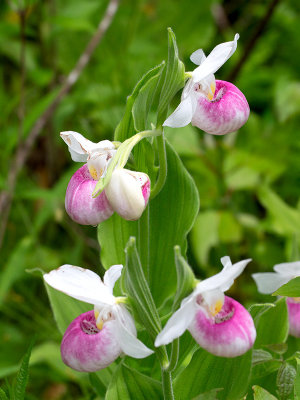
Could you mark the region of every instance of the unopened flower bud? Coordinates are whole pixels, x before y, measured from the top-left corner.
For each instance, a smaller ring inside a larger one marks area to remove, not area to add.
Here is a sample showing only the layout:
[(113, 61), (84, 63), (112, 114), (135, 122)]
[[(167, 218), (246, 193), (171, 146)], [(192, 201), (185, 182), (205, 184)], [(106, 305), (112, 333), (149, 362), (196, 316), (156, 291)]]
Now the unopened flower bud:
[(97, 183), (98, 182), (91, 177), (87, 163), (75, 172), (70, 181), (67, 188), (65, 200), (65, 207), (68, 214), (75, 222), (84, 225), (97, 225), (110, 217), (114, 213), (108, 201), (104, 191), (98, 196), (95, 198), (91, 197)]
[(197, 98), (197, 105), (191, 121), (192, 125), (196, 126), (207, 133), (218, 135), (223, 135), (237, 130), (247, 122), (249, 116), (250, 110), (247, 100), (244, 95), (236, 86), (229, 82), (218, 80), (216, 80), (216, 88), (213, 99), (209, 100), (207, 96), (203, 95), (199, 95)]
[(61, 353), (63, 362), (70, 367), (78, 371), (87, 372), (93, 372), (105, 368), (115, 360), (122, 352), (121, 348), (114, 334), (115, 328), (115, 320), (110, 320), (105, 322), (101, 330), (96, 325), (94, 311), (89, 311), (78, 316), (68, 327), (63, 337), (61, 345)]
[(142, 214), (147, 204), (150, 194), (150, 181), (148, 175), (144, 173), (131, 171), (129, 170), (119, 168), (113, 171), (109, 184), (106, 186), (105, 191), (107, 198), (113, 210), (117, 212), (121, 217), (127, 220), (137, 220)]

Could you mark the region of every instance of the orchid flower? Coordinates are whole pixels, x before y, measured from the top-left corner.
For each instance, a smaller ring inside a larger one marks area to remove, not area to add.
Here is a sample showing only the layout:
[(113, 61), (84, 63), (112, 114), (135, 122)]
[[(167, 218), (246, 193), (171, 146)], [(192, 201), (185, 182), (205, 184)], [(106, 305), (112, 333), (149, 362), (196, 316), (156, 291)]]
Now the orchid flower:
[(90, 270), (70, 265), (64, 265), (44, 275), (44, 279), (48, 285), (78, 300), (94, 305), (94, 311), (90, 311), (80, 315), (70, 324), (64, 335), (61, 346), (62, 358), (65, 364), (78, 371), (91, 372), (104, 368), (114, 361), (122, 352), (134, 358), (145, 358), (154, 352), (136, 338), (136, 330), (133, 318), (122, 303), (124, 298), (114, 297), (113, 290), (115, 283), (121, 275), (123, 265), (114, 265), (107, 270), (104, 276), (103, 282), (97, 274)]
[[(300, 260), (295, 262), (278, 264), (273, 267), (275, 272), (257, 273), (252, 275), (257, 285), (259, 292), (265, 294), (271, 294), (277, 290), (280, 287), (296, 277), (300, 276)], [(291, 335), (296, 337), (300, 337), (300, 297), (286, 297), (289, 319), (289, 331)]]
[(84, 166), (79, 169), (72, 177), (67, 188), (65, 203), (66, 211), (73, 220), (81, 224), (88, 225), (96, 225), (102, 222), (111, 216), (115, 210), (122, 218), (129, 220), (134, 220), (139, 219), (147, 204), (150, 194), (150, 181), (148, 175), (144, 173), (132, 171), (118, 167), (114, 170), (107, 186), (101, 194), (95, 198), (91, 197), (93, 192), (99, 179), (105, 176), (108, 166), (116, 151), (114, 144), (107, 140), (96, 143), (89, 141), (80, 134), (76, 132), (69, 131), (67, 132), (62, 132), (61, 136), (68, 146), (72, 159), (79, 162), (88, 162)]
[(229, 82), (215, 80), (214, 73), (230, 58), (237, 48), (237, 41), (240, 35), (236, 34), (233, 41), (222, 43), (216, 46), (208, 56), (206, 57), (202, 49), (195, 51), (190, 58), (192, 62), (199, 66), (191, 73), (191, 77), (185, 86), (182, 93), (181, 102), (174, 112), (167, 119), (162, 125), (172, 127), (183, 127), (190, 123), (208, 133), (219, 135), (225, 134), (239, 129), (247, 120), (249, 116), (249, 106), (245, 97), (239, 89)]
[(256, 332), (252, 318), (246, 309), (236, 301), (224, 295), (224, 292), (228, 290), (235, 280), (243, 271), (250, 259), (244, 260), (232, 265), (230, 257), (226, 256), (221, 259), (223, 267), (221, 272), (209, 278), (198, 283), (194, 291), (182, 301), (179, 309), (171, 317), (163, 329), (158, 335), (155, 342), (155, 346), (160, 346), (171, 342), (180, 336), (188, 329), (199, 345), (211, 353), (223, 357), (234, 357), (243, 354), (251, 348), (256, 338)]

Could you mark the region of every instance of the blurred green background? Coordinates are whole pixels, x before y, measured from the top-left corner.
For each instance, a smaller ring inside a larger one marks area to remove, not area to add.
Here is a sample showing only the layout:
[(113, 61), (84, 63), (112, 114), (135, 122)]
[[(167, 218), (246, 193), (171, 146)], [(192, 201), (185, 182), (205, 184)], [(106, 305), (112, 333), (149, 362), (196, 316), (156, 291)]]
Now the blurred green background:
[[(237, 31), (240, 35), (237, 52), (216, 74), (217, 79), (232, 80), (247, 97), (251, 110), (249, 121), (239, 132), (222, 137), (210, 136), (191, 126), (180, 129), (166, 130), (167, 137), (179, 153), (196, 182), (200, 194), (201, 210), (190, 236), (189, 260), (199, 278), (211, 275), (220, 269), (219, 258), (228, 253), (234, 262), (250, 257), (254, 260), (230, 292), (246, 305), (266, 298), (258, 295), (250, 273), (270, 270), (274, 264), (299, 259), (300, 206), (299, 197), (300, 173), (300, 145), (299, 130), (300, 108), (300, 38), (299, 31), (300, 3), (296, 0), (269, 1), (145, 0), (136, 1), (123, 0), (109, 29), (77, 82), (55, 111), (35, 142), (29, 157), (18, 178), (1, 248), (0, 263), (0, 376), (5, 386), (12, 382), (20, 361), (33, 335), (37, 335), (32, 357), (27, 399), (93, 399), (94, 394), (87, 384), (87, 379), (79, 381), (77, 374), (61, 364), (59, 350), (60, 335), (55, 326), (44, 287), (39, 273), (27, 273), (26, 269), (41, 268), (46, 271), (67, 263), (101, 271), (95, 228), (75, 225), (64, 212), (64, 195), (68, 181), (78, 166), (71, 161), (68, 150), (58, 134), (65, 130), (74, 130), (95, 141), (112, 138), (114, 130), (124, 111), (126, 99), (137, 81), (144, 73), (167, 57), (167, 27), (171, 26), (176, 35), (180, 55), (188, 70), (195, 68), (188, 58), (195, 49), (203, 48), (207, 54), (220, 42), (231, 40)], [(108, 2), (100, 0), (52, 0), (36, 1), (0, 0), (0, 104), (1, 108), (0, 125), (0, 192), (7, 190), (7, 178), (17, 147), (30, 132), (34, 123), (50, 103), (95, 31)], [(175, 108), (180, 99), (180, 92), (172, 103)], [(0, 215), (0, 225), (5, 219)]]

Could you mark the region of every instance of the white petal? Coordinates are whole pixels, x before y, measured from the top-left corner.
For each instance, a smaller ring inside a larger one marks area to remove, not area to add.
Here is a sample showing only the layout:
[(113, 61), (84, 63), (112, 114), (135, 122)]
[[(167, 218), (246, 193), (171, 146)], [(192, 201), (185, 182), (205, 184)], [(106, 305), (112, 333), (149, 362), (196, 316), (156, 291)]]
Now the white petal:
[(291, 278), (288, 276), (277, 273), (269, 272), (271, 273), (257, 273), (252, 275), (252, 276), (255, 281), (257, 285), (258, 289), (259, 292), (265, 294), (270, 294), (277, 290), (279, 287), (288, 282)]
[(206, 58), (204, 51), (201, 49), (199, 49), (197, 50), (191, 54), (190, 59), (193, 63), (197, 65), (201, 65), (202, 63)]
[(183, 127), (187, 125), (191, 122), (193, 115), (194, 111), (193, 102), (193, 96), (189, 96), (184, 99), (183, 99), (179, 105), (171, 115), (167, 118), (163, 124), (163, 126), (167, 126), (175, 128), (178, 127)]
[(113, 311), (115, 318), (116, 316), (117, 328), (115, 334), (121, 348), (124, 353), (132, 357), (137, 358), (144, 358), (152, 354), (154, 352), (144, 345), (141, 341), (137, 339), (136, 335), (136, 331), (134, 327), (134, 332), (132, 332), (132, 325), (134, 326), (133, 318), (130, 314), (124, 307), (119, 305), (120, 306), (115, 306)]
[(290, 275), (296, 277), (296, 276), (300, 276), (300, 261), (295, 261), (297, 262), (284, 263), (278, 264), (274, 266), (274, 270), (279, 273), (285, 275)]
[(111, 292), (111, 294), (113, 293), (113, 289), (116, 281), (120, 278), (122, 269), (123, 269), (123, 265), (113, 265), (105, 272), (103, 280), (105, 286), (108, 287)]
[(98, 142), (100, 143), (95, 143), (87, 139), (79, 133), (71, 131), (66, 131), (59, 134), (68, 146), (73, 161), (83, 162), (87, 161), (88, 156), (94, 151), (105, 150), (103, 149), (109, 150), (115, 148), (112, 142), (106, 140)]
[(223, 256), (220, 261), (221, 261), (222, 264), (224, 269), (227, 269), (231, 267), (232, 265), (232, 264), (231, 260), (229, 256)]
[(103, 283), (97, 274), (90, 270), (70, 265), (64, 265), (59, 268), (48, 273), (43, 276), (48, 285), (78, 300), (80, 300), (93, 305), (114, 304), (115, 298), (111, 295), (110, 291)]
[(181, 336), (190, 325), (195, 315), (196, 311), (196, 307), (195, 300), (194, 296), (189, 296), (189, 299), (182, 302), (181, 306), (171, 317), (163, 329), (156, 338), (155, 343), (156, 347), (167, 344), (171, 342), (175, 339)]
[(193, 78), (195, 82), (199, 82), (210, 74), (214, 74), (231, 56), (235, 52), (237, 45), (237, 41), (240, 35), (236, 34), (233, 41), (227, 42), (217, 45), (203, 62), (202, 64), (193, 71)]
[[(200, 282), (197, 286), (195, 290), (197, 294), (210, 290), (219, 289), (224, 292), (228, 290), (233, 283), (236, 278), (242, 273), (246, 266), (252, 259), (246, 259), (232, 265), (230, 265), (229, 260), (225, 258), (225, 266), (221, 272), (207, 279)], [(224, 261), (224, 257), (222, 260)]]

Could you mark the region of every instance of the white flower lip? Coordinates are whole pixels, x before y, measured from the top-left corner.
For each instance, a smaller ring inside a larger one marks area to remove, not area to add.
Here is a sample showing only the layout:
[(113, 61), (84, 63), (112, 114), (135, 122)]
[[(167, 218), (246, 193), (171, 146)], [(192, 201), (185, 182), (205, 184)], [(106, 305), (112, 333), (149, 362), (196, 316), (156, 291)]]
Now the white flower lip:
[(118, 304), (117, 299), (113, 294), (113, 290), (115, 283), (121, 275), (123, 265), (114, 265), (105, 272), (103, 282), (97, 274), (90, 270), (70, 265), (64, 265), (59, 268), (48, 273), (43, 276), (47, 284), (56, 289), (76, 299), (93, 305), (97, 308), (101, 308), (105, 307), (106, 312), (110, 312), (115, 319), (116, 323), (115, 335), (123, 352), (135, 358), (143, 358), (153, 353), (153, 351), (149, 349), (140, 341), (136, 337), (136, 332), (133, 319), (123, 304)]
[(191, 56), (191, 61), (199, 66), (192, 72), (192, 77), (188, 81), (184, 89), (183, 90), (181, 102), (175, 110), (166, 120), (163, 124), (163, 126), (176, 127), (182, 127), (191, 122), (197, 105), (197, 93), (195, 90), (195, 85), (200, 84), (207, 93), (211, 96), (215, 89), (215, 82), (214, 73), (230, 58), (237, 48), (237, 41), (240, 35), (236, 34), (233, 41), (222, 43), (216, 46), (206, 58), (202, 49), (195, 51)]
[(280, 287), (294, 278), (300, 276), (300, 261), (296, 261), (296, 262), (276, 264), (274, 267), (274, 272), (259, 273), (251, 274), (256, 283), (258, 288), (258, 291), (263, 294), (271, 294), (277, 290)]
[[(212, 299), (216, 299), (215, 295), (219, 292), (223, 293), (228, 290), (235, 280), (243, 271), (251, 259), (243, 260), (237, 263), (233, 264), (228, 256), (224, 256), (221, 260), (223, 267), (222, 271), (215, 275), (198, 283), (196, 289), (186, 298), (182, 302), (180, 307), (171, 317), (163, 329), (158, 335), (155, 341), (155, 346), (158, 347), (171, 342), (175, 339), (182, 335), (191, 323), (197, 310), (197, 297), (201, 294), (207, 298), (208, 302)], [(214, 292), (212, 297), (209, 293), (211, 291)]]

